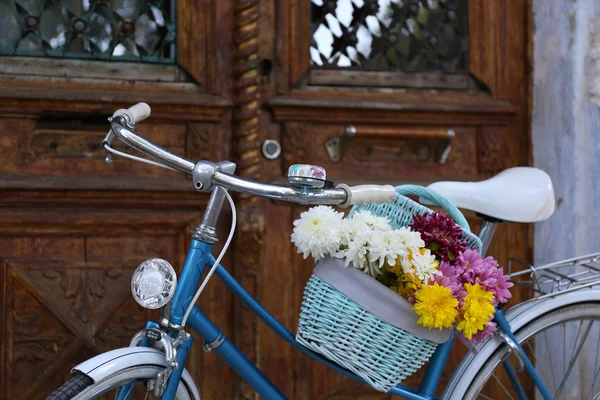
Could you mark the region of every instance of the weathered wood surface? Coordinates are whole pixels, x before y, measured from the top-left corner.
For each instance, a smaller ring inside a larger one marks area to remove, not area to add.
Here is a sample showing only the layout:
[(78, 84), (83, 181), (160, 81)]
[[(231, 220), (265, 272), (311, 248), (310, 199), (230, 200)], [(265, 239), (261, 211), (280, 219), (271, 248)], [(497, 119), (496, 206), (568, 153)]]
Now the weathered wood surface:
[[(549, 220), (536, 224), (534, 239), (534, 260), (538, 265), (600, 251), (600, 160), (600, 122), (598, 96), (598, 54), (600, 34), (599, 26), (600, 6), (598, 2), (581, 0), (569, 2), (535, 0), (534, 6), (535, 13), (533, 95), (532, 132), (533, 161), (535, 166), (548, 172), (553, 180), (557, 202), (556, 213)], [(596, 338), (585, 345), (582, 351), (588, 357), (581, 357), (565, 387), (565, 393), (574, 398), (584, 398), (594, 378), (587, 371), (595, 371), (598, 367), (595, 363), (597, 351), (596, 341), (600, 334), (599, 328), (593, 325), (589, 338)], [(565, 346), (574, 346), (573, 340), (577, 337), (577, 326), (568, 326), (561, 336), (549, 338), (549, 348), (561, 348)], [(553, 369), (557, 377), (563, 376), (564, 366), (555, 365)], [(549, 374), (548, 365), (541, 373)]]

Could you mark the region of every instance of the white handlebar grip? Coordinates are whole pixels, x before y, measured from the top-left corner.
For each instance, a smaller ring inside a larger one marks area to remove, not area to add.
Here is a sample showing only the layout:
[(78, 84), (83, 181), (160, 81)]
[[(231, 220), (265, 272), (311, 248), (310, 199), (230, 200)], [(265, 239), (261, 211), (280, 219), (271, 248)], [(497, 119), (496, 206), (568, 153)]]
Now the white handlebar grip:
[(132, 122), (136, 123), (141, 121), (149, 117), (151, 113), (151, 108), (147, 103), (141, 102), (127, 109), (126, 112)]
[(351, 195), (351, 204), (358, 205), (362, 204), (383, 203), (393, 203), (396, 198), (396, 191), (394, 187), (390, 185), (361, 185), (350, 187)]

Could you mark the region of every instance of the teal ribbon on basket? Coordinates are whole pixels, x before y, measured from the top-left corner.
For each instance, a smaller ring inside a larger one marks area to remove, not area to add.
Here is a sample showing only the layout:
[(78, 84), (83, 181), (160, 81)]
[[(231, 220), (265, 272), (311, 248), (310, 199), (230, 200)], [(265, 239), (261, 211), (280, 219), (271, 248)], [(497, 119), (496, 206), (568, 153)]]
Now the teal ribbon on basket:
[[(354, 372), (377, 390), (387, 392), (423, 365), (435, 351), (437, 344), (392, 325), (372, 314), (331, 285), (313, 274), (305, 289), (296, 339), (299, 343), (339, 364), (343, 367)], [(412, 221), (414, 214), (425, 215), (433, 211), (406, 196), (418, 196), (442, 207), (463, 230), (463, 239), (468, 243), (468, 247), (480, 252), (482, 245), (480, 239), (470, 231), (467, 221), (457, 207), (435, 191), (424, 187), (413, 185), (396, 186), (397, 197), (394, 203), (361, 205), (353, 207), (349, 215), (362, 210), (368, 210), (374, 215), (387, 217), (394, 229), (406, 226)], [(381, 290), (390, 290), (382, 284)]]

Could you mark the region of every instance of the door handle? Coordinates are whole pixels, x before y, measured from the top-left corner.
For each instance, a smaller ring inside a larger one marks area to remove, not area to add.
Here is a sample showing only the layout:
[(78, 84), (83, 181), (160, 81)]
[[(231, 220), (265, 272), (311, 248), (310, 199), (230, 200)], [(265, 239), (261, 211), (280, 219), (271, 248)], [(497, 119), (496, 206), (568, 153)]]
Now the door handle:
[(328, 140), (325, 145), (328, 155), (333, 162), (341, 162), (348, 146), (354, 137), (373, 138), (387, 138), (407, 140), (432, 140), (439, 141), (437, 162), (441, 164), (445, 163), (451, 148), (451, 143), (455, 135), (454, 129), (434, 128), (406, 127), (395, 127), (372, 125), (348, 125), (341, 136)]

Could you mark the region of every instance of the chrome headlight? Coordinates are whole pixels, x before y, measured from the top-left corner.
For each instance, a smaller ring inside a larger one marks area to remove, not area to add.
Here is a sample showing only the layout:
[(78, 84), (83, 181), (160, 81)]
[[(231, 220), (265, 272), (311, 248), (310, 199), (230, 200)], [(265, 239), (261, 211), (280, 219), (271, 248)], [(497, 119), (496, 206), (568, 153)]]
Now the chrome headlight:
[(168, 303), (172, 298), (175, 292), (177, 281), (177, 277), (174, 269), (167, 261), (157, 258), (153, 258), (147, 260), (140, 264), (133, 274), (131, 288), (133, 296), (138, 303), (143, 307), (151, 309), (157, 309), (162, 307)]

